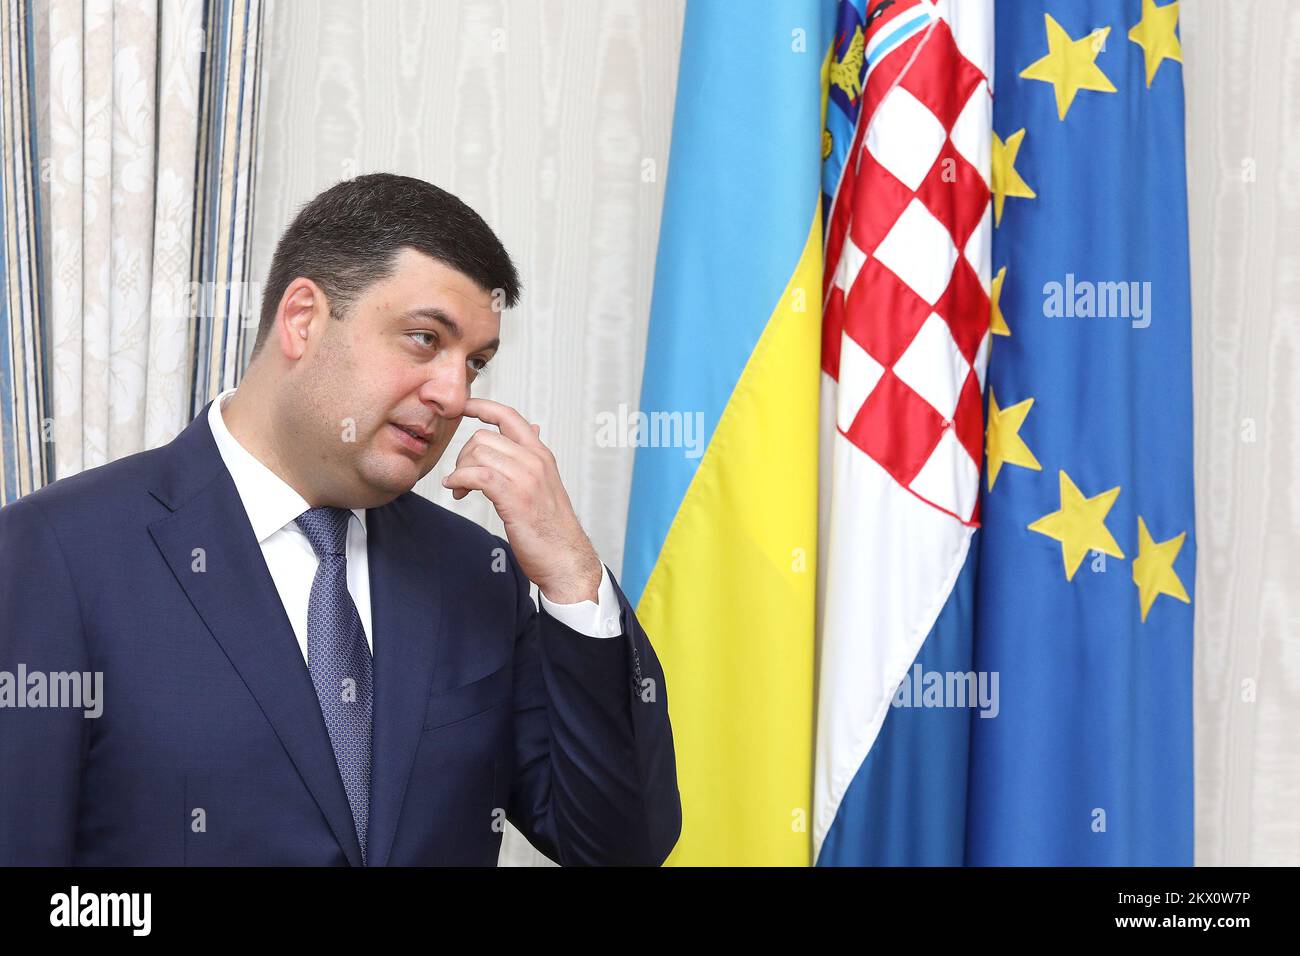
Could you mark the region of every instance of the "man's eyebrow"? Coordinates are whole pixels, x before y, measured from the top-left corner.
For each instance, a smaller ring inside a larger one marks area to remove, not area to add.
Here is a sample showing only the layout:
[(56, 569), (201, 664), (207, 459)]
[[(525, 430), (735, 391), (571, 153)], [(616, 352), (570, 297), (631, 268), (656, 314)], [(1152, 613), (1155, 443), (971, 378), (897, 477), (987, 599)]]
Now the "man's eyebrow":
[[(464, 331), (457, 322), (441, 308), (434, 306), (412, 309), (399, 316), (399, 321), (407, 321), (418, 318), (426, 318), (436, 321), (445, 327), (448, 332), (455, 340), (460, 341), (464, 338)], [(495, 350), (499, 348), (500, 338), (494, 338), (483, 346), (483, 350)]]

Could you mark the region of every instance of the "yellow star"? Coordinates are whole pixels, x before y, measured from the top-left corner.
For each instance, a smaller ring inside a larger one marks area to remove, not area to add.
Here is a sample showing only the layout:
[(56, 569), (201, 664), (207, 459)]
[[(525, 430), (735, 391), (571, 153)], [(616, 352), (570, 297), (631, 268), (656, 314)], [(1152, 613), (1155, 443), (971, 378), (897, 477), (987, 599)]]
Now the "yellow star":
[(1162, 60), (1167, 58), (1181, 63), (1181, 45), (1175, 30), (1179, 14), (1177, 1), (1162, 7), (1157, 7), (1154, 0), (1143, 0), (1142, 17), (1139, 23), (1129, 30), (1127, 37), (1143, 48), (1146, 72), (1146, 84), (1149, 89)]
[(1138, 519), (1139, 543), (1139, 554), (1133, 563), (1133, 579), (1139, 590), (1141, 606), (1141, 620), (1145, 623), (1149, 610), (1159, 594), (1164, 594), (1185, 602), (1190, 604), (1190, 599), (1172, 566), (1187, 536), (1185, 531), (1174, 538), (1161, 542), (1154, 541), (1140, 515)]
[(1014, 165), (1025, 135), (1025, 129), (1022, 128), (1008, 137), (1005, 143), (994, 132), (992, 138), (992, 172), (995, 218), (995, 226), (1000, 223), (1005, 197), (1022, 198), (1036, 198), (1036, 194), (1021, 177)]
[(991, 304), (992, 310), (990, 332), (996, 335), (1010, 336), (1011, 332), (1000, 307), (1000, 298), (1006, 274), (1007, 266), (1002, 266), (992, 281), (991, 296)]
[(1101, 28), (1075, 41), (1050, 15), (1045, 14), (1046, 28), (1049, 51), (1047, 55), (1034, 62), (1018, 75), (1023, 78), (1051, 83), (1054, 87), (1059, 119), (1064, 120), (1078, 90), (1087, 90), (1114, 93), (1116, 88), (1095, 62), (1110, 31), (1109, 27)]
[(1119, 558), (1125, 557), (1103, 521), (1122, 490), (1118, 486), (1091, 498), (1085, 498), (1063, 469), (1059, 474), (1060, 510), (1044, 516), (1027, 526), (1031, 530), (1060, 541), (1067, 580), (1072, 579), (1086, 553), (1095, 550)]
[(1010, 464), (1041, 472), (1041, 465), (1018, 433), (1035, 401), (1030, 398), (1004, 409), (999, 409), (993, 390), (990, 385), (988, 419), (986, 434), (986, 456), (988, 463), (988, 487), (991, 492), (1003, 464)]

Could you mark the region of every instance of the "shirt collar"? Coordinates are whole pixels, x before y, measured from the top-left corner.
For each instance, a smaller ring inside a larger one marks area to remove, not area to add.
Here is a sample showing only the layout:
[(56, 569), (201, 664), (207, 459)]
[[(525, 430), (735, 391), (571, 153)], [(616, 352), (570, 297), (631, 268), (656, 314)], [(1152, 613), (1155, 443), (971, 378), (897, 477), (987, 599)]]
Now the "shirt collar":
[[(271, 535), (287, 526), (300, 532), (294, 520), (311, 506), (287, 483), (267, 467), (233, 437), (224, 422), (220, 407), (237, 389), (232, 388), (221, 392), (211, 404), (208, 413), (208, 422), (219, 452), (234, 482), (259, 544)], [(364, 534), (366, 527), (365, 509), (351, 509), (358, 520)]]

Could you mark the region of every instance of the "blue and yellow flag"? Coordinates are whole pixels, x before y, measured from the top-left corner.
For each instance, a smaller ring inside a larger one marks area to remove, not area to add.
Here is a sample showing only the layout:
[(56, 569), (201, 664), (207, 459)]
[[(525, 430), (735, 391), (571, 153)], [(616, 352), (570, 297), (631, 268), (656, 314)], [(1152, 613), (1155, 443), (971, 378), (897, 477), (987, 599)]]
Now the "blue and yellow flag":
[(1148, 0), (1000, 0), (997, 6), (994, 123), (993, 343), (988, 374), (986, 464), (976, 639), (976, 667), (1000, 675), (1000, 711), (996, 719), (973, 721), (966, 861), (973, 864), (1188, 865), (1193, 863), (1193, 587), (1195, 574), (1190, 313), (1182, 70), (1177, 3)]
[[(670, 864), (807, 865), (810, 855), (818, 404), (822, 265), (821, 168), (823, 92), (833, 4), (822, 0), (743, 3), (690, 2), (686, 10), (672, 142), (643, 382), (622, 585), (654, 643), (667, 679), (683, 809), (683, 830)], [(685, 425), (699, 421), (705, 441), (691, 448)]]

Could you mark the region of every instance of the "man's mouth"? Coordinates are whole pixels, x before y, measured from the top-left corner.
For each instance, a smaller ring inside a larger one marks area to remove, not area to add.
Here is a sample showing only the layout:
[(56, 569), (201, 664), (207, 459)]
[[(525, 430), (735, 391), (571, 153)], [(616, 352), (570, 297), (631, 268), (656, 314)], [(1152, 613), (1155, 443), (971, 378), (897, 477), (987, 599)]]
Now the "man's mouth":
[(400, 425), (396, 423), (389, 423), (402, 447), (418, 455), (422, 455), (427, 452), (430, 446), (430, 442), (421, 429), (413, 426)]

